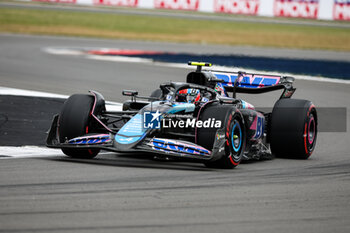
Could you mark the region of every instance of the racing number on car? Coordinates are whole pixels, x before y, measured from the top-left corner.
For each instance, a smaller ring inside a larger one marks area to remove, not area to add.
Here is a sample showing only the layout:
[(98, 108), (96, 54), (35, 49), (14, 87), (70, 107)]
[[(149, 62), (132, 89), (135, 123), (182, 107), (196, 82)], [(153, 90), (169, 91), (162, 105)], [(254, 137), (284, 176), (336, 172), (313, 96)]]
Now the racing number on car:
[(257, 120), (256, 131), (254, 138), (256, 139), (261, 138), (262, 135), (264, 131), (264, 119), (261, 117), (257, 116)]

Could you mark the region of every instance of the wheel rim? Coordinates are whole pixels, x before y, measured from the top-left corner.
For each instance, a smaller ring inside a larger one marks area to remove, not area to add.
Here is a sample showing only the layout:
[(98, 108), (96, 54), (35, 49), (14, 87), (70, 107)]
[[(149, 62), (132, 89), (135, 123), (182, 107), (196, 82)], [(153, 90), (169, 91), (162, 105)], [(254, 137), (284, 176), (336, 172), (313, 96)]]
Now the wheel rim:
[(232, 147), (234, 152), (238, 153), (240, 151), (242, 143), (242, 131), (240, 125), (238, 121), (235, 121), (235, 123), (232, 128), (231, 137), (231, 141)]
[(316, 133), (315, 120), (313, 116), (312, 114), (309, 120), (308, 127), (308, 133), (307, 135), (309, 144), (312, 145), (314, 141)]

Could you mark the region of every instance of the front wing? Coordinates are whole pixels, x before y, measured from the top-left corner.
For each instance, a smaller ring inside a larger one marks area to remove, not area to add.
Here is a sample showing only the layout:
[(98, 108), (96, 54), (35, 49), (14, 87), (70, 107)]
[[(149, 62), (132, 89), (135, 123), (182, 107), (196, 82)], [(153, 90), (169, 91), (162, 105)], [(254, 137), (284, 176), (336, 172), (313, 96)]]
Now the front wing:
[(58, 115), (56, 115), (53, 120), (46, 142), (47, 146), (51, 148), (84, 149), (99, 149), (117, 152), (143, 152), (152, 153), (166, 157), (171, 157), (204, 161), (214, 161), (224, 156), (225, 137), (223, 132), (219, 128), (217, 135), (212, 151), (194, 143), (180, 140), (152, 137), (146, 137), (139, 143), (133, 147), (126, 150), (119, 147), (114, 138), (115, 134), (111, 133), (107, 134), (88, 134), (68, 140), (64, 142), (60, 142), (58, 132)]

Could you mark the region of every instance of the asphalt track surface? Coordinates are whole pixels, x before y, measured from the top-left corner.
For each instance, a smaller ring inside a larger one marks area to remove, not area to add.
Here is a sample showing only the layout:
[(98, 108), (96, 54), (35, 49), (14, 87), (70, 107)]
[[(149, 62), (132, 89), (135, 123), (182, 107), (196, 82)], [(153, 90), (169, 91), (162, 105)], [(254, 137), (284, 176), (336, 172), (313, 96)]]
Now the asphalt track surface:
[[(234, 170), (207, 169), (202, 164), (156, 161), (141, 154), (133, 154), (129, 157), (123, 154), (105, 153), (93, 160), (68, 159), (58, 151), (56, 157), (17, 159), (0, 159), (0, 232), (184, 232), (350, 232), (350, 206), (349, 111), (347, 111), (347, 133), (319, 133), (316, 151), (309, 160), (274, 159), (241, 164)], [(142, 42), (46, 37), (0, 35), (0, 86), (4, 86), (63, 94), (83, 93), (92, 88), (104, 94), (107, 100), (122, 102), (125, 98), (121, 96), (121, 89), (139, 89), (141, 94), (147, 94), (163, 81), (183, 81), (188, 70), (183, 69), (132, 63), (121, 63), (91, 60), (80, 57), (46, 54), (42, 48), (53, 46), (72, 47), (76, 46), (150, 49), (186, 51), (207, 53), (211, 50), (227, 52), (227, 47), (203, 46)], [(350, 107), (350, 84), (343, 84), (297, 80), (295, 98), (310, 99), (319, 107)], [(270, 93), (262, 96), (245, 96), (248, 101), (258, 106), (271, 106), (278, 95)], [(294, 51), (295, 56), (302, 56), (303, 52)], [(253, 53), (255, 49), (247, 48)]]

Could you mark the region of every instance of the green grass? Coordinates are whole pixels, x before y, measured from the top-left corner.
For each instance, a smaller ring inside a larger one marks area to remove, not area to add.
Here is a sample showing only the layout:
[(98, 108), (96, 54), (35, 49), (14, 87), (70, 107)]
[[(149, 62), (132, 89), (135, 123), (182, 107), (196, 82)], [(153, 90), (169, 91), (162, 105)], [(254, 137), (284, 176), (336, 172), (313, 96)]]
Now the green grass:
[(259, 46), (333, 50), (344, 51), (350, 51), (350, 29), (325, 27), (254, 23), (229, 22), (173, 18), (129, 15), (121, 15), (97, 13), (76, 12), (72, 12), (57, 10), (41, 10), (0, 8), (0, 32), (54, 35), (62, 35), (92, 37), (145, 40), (219, 44)]

